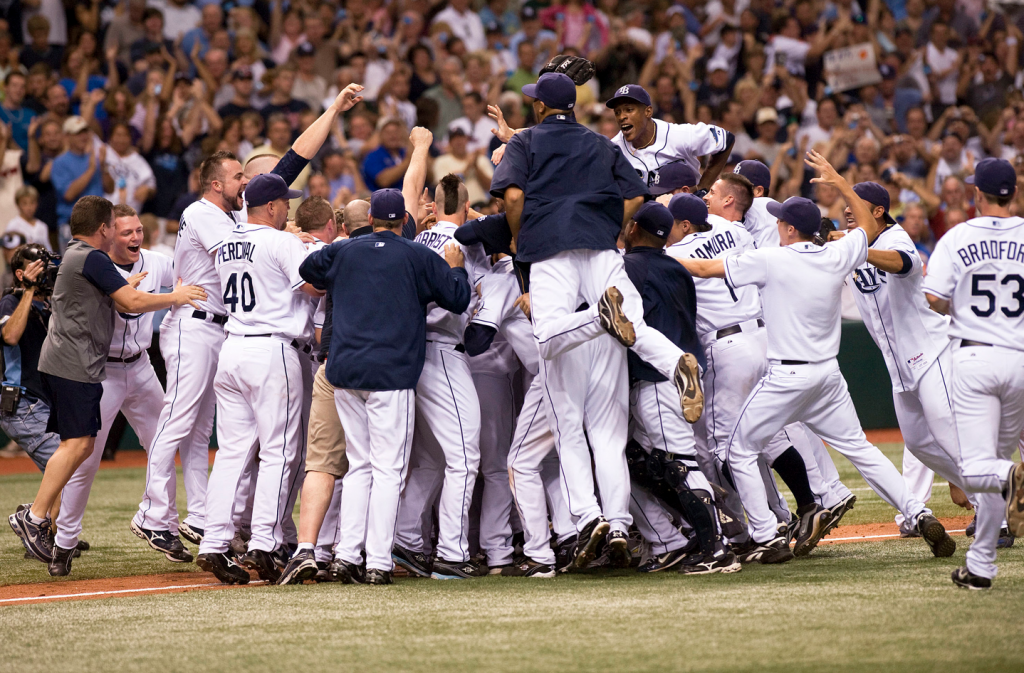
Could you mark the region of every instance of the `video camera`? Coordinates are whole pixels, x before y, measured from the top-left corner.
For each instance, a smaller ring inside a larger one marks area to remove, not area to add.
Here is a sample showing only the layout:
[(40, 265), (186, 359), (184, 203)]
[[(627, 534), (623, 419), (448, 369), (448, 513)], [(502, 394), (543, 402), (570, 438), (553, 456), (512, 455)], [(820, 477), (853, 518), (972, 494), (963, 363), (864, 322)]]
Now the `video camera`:
[(38, 294), (52, 294), (62, 256), (50, 252), (40, 244), (33, 243), (25, 246), (20, 253), (24, 261), (22, 268), (37, 260), (44, 262), (44, 268), (36, 280), (31, 282), (26, 279), (22, 281), (23, 287), (35, 287)]

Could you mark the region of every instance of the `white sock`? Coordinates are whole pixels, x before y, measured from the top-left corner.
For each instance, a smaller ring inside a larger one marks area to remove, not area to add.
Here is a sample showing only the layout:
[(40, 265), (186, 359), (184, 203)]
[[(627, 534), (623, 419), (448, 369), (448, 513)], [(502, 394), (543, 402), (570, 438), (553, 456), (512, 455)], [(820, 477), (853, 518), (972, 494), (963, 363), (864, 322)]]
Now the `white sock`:
[(35, 525), (40, 525), (47, 519), (36, 517), (29, 508), (27, 515), (28, 520)]
[(316, 549), (314, 543), (304, 542), (299, 542), (296, 550), (293, 556), (293, 558), (300, 552), (305, 549), (312, 550)]

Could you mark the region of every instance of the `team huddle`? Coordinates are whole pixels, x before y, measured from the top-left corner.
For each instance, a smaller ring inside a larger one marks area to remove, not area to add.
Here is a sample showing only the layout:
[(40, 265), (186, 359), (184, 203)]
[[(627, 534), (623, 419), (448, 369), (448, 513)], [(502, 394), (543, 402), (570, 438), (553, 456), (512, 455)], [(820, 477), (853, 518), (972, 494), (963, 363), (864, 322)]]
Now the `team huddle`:
[[(337, 212), (319, 196), (304, 200), (289, 223), (290, 184), (323, 142), (336, 115), (357, 103), (360, 85), (350, 85), (284, 156), (254, 156), (243, 166), (231, 153), (215, 152), (200, 168), (202, 199), (184, 210), (173, 261), (133, 245), (137, 214), (123, 205), (112, 210), (115, 253), (132, 261), (120, 274), (144, 293), (181, 283), (203, 289), (177, 301), (159, 331), (168, 375), (164, 393), (146, 354), (152, 335), (152, 312), (117, 314), (101, 398), (100, 445), (121, 410), (148, 452), (147, 482), (130, 530), (171, 562), (194, 562), (226, 583), (248, 583), (251, 569), (264, 581), (390, 584), (396, 563), (412, 576), (454, 579), (491, 575), (535, 577), (634, 566), (640, 572), (735, 573), (746, 563), (780, 564), (809, 554), (855, 504), (856, 497), (841, 481), (826, 444), (849, 459), (876, 493), (899, 512), (900, 529), (923, 539), (934, 556), (952, 557), (957, 545), (883, 452), (866, 440), (839, 366), (841, 292), (847, 284), (890, 372), (897, 415), (908, 452), (965, 493), (977, 512), (975, 538), (952, 582), (970, 589), (990, 588), (1000, 534), (1024, 535), (1024, 466), (1009, 461), (1024, 431), (1024, 221), (1009, 214), (1017, 176), (1007, 161), (986, 158), (973, 175), (979, 215), (941, 238), (926, 271), (914, 243), (888, 213), (889, 191), (873, 182), (850, 185), (819, 153), (808, 152), (805, 163), (846, 199), (846, 230), (833, 232), (816, 204), (801, 197), (772, 201), (768, 166), (748, 159), (723, 173), (735, 139), (721, 127), (654, 121), (650, 95), (638, 85), (623, 86), (609, 102), (622, 131), (610, 141), (575, 122), (576, 85), (565, 75), (550, 71), (525, 88), (538, 125), (514, 131), (499, 120), (500, 149), (489, 191), (504, 204), (500, 215), (475, 213), (459, 175), (444, 176), (423, 206), (431, 132), (416, 127), (403, 189), (381, 189)], [(70, 572), (100, 451), (78, 463), (54, 506), (40, 500), (10, 516), (28, 552), (59, 576)], [(188, 514), (178, 521), (175, 457), (181, 458)], [(776, 473), (796, 498), (795, 514), (775, 484)], [(218, 448), (211, 471), (207, 452), (216, 416)]]

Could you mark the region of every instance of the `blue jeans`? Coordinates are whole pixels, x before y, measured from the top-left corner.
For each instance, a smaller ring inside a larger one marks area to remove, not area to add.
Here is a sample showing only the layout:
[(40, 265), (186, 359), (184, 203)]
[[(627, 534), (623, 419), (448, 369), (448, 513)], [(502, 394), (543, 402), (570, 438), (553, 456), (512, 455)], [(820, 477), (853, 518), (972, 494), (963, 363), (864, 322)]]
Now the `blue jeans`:
[(51, 409), (44, 400), (34, 400), (22, 396), (14, 413), (10, 415), (0, 415), (0, 429), (26, 451), (39, 469), (43, 471), (50, 457), (54, 454), (60, 443), (59, 434), (46, 431)]

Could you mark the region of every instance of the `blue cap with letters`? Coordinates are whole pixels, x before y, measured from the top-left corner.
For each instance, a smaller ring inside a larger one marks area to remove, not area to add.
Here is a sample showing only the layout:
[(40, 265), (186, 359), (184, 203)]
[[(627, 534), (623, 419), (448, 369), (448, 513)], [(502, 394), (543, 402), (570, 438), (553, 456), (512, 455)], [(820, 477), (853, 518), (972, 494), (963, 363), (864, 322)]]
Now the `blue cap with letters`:
[(648, 93), (642, 86), (635, 84), (627, 84), (616, 90), (612, 98), (607, 101), (606, 107), (613, 109), (623, 103), (631, 101), (639, 103), (646, 107), (652, 106), (652, 102)]
[(708, 212), (707, 206), (701, 198), (693, 194), (678, 194), (671, 199), (668, 208), (675, 221), (688, 221), (694, 224), (704, 226), (706, 223)]
[(572, 110), (576, 101), (576, 88), (571, 78), (564, 74), (551, 72), (542, 74), (536, 83), (523, 86), (522, 95), (539, 100), (548, 107), (557, 110)]
[(400, 190), (392, 188), (376, 190), (371, 196), (370, 216), (376, 220), (391, 220), (404, 219), (406, 214), (406, 210), (404, 198)]
[(639, 208), (633, 217), (636, 224), (649, 233), (663, 240), (667, 239), (673, 226), (673, 216), (666, 207), (654, 201), (648, 201)]
[(736, 164), (733, 172), (747, 178), (755, 187), (759, 186), (763, 188), (766, 196), (770, 188), (771, 176), (769, 168), (761, 162), (756, 160), (743, 160)]
[(770, 214), (806, 235), (815, 235), (821, 228), (821, 211), (815, 203), (804, 197), (791, 197), (781, 204), (773, 201), (767, 204), (767, 209)]
[(986, 194), (998, 196), (1008, 196), (1013, 194), (1016, 187), (1016, 173), (1012, 165), (1007, 160), (992, 158), (988, 158), (981, 161), (976, 165), (974, 176), (969, 176), (964, 180), (968, 184), (974, 184), (978, 189)]
[(853, 186), (853, 190), (859, 197), (873, 206), (880, 206), (884, 208), (883, 220), (888, 224), (896, 224), (895, 219), (890, 215), (889, 210), (891, 201), (888, 190), (883, 186), (874, 182), (862, 182)]
[(653, 182), (650, 186), (650, 191), (653, 196), (658, 196), (672, 192), (684, 186), (692, 187), (697, 185), (699, 177), (695, 170), (683, 162), (674, 162), (663, 166), (655, 172)]
[(244, 192), (245, 200), (248, 208), (260, 207), (278, 199), (295, 199), (303, 196), (302, 191), (289, 189), (283, 178), (276, 174), (269, 173), (255, 176), (247, 185)]

